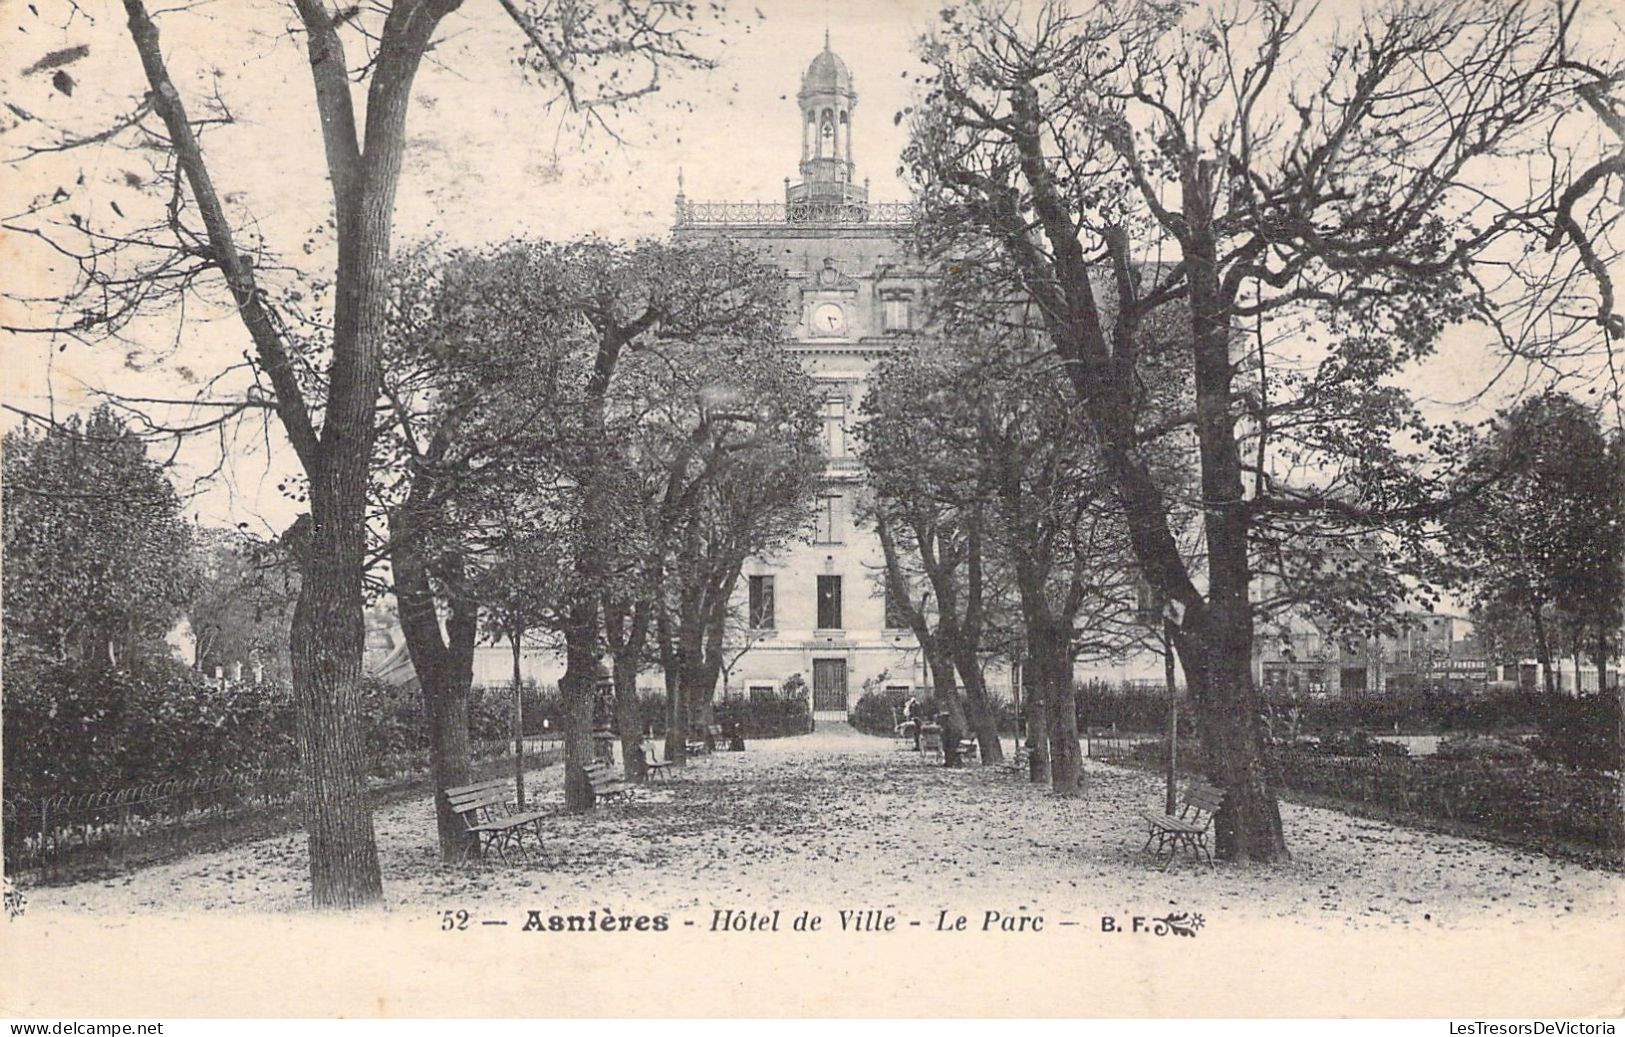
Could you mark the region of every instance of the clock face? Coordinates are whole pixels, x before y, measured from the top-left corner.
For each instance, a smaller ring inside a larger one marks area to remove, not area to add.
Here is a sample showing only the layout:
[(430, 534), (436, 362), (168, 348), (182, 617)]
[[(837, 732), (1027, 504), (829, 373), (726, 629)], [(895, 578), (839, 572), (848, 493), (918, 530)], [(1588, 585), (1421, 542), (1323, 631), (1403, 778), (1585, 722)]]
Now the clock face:
[(846, 323), (843, 309), (836, 303), (825, 302), (815, 306), (811, 313), (810, 328), (812, 335), (833, 336), (845, 334)]

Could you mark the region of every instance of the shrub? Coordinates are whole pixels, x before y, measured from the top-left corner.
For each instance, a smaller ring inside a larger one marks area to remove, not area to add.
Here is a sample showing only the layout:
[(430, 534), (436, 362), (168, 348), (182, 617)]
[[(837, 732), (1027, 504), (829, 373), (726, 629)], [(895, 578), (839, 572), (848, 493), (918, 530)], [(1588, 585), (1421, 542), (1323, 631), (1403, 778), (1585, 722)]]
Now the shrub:
[(1620, 700), (1616, 694), (1593, 694), (1558, 700), (1555, 708), (1547, 710), (1539, 725), (1539, 735), (1529, 746), (1540, 759), (1570, 767), (1598, 772), (1619, 771), (1625, 749), (1620, 743)]
[(861, 695), (849, 713), (849, 722), (854, 729), (866, 734), (881, 736), (891, 736), (908, 696), (904, 691), (869, 691)]
[(12, 658), (5, 672), (4, 779), (8, 799), (77, 793), (160, 780), (193, 777), (252, 766), (290, 763), (295, 757), (293, 711), (289, 689), (281, 685), (221, 684), (171, 659), (145, 660), (132, 669)]
[(1409, 750), (1406, 746), (1376, 738), (1367, 731), (1357, 729), (1332, 731), (1323, 735), (1312, 749), (1320, 755), (1366, 757), (1409, 757)]
[(739, 725), (747, 738), (783, 737), (807, 733), (812, 729), (812, 717), (805, 695), (795, 690), (780, 689), (771, 693), (754, 695), (747, 698), (732, 698), (714, 705), (715, 722), (726, 727), (733, 724)]
[(1457, 761), (1481, 760), (1517, 762), (1530, 760), (1533, 755), (1527, 747), (1511, 741), (1486, 735), (1459, 735), (1442, 739), (1433, 755), (1438, 760)]

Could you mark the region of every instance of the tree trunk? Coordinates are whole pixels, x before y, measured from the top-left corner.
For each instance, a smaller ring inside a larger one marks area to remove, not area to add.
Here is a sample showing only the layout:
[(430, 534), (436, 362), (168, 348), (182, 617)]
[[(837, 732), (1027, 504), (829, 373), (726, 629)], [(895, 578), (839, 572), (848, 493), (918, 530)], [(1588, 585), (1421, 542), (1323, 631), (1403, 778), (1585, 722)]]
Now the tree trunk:
[(1028, 760), (1028, 772), (1029, 782), (1035, 784), (1047, 784), (1050, 780), (1050, 769), (1047, 709), (1042, 682), (1036, 672), (1039, 665), (1035, 660), (1029, 646), (1029, 652), (1023, 671), (1023, 681), (1025, 686), (1024, 705), (1029, 753)]
[(966, 700), (966, 715), (970, 731), (977, 740), (980, 758), (984, 766), (1003, 762), (1003, 757), (995, 708), (975, 656), (974, 646), (962, 645), (955, 655), (955, 664), (965, 688)]
[[(1194, 704), (1207, 776), (1225, 792), (1224, 804), (1215, 819), (1215, 848), (1222, 858), (1239, 861), (1272, 861), (1287, 856), (1276, 794), (1265, 754), (1261, 702), (1251, 678), (1250, 640), (1232, 634), (1227, 641), (1222, 631), (1185, 629), (1176, 634), (1176, 645)], [(1198, 650), (1197, 638), (1205, 638), (1207, 643)]]
[[(1261, 723), (1261, 704), (1250, 675), (1253, 638), (1249, 544), (1250, 512), (1245, 496), (1233, 404), (1234, 364), (1231, 357), (1233, 299), (1221, 284), (1214, 221), (1215, 193), (1207, 162), (1189, 156), (1181, 162), (1182, 201), (1193, 222), (1184, 252), (1190, 271), (1187, 305), (1191, 320), (1197, 419), (1196, 423), (1207, 548), (1208, 597), (1195, 622), (1204, 629), (1191, 645), (1201, 655), (1194, 669), (1204, 677), (1198, 716), (1212, 777), (1226, 795), (1215, 822), (1216, 850), (1224, 858), (1240, 861), (1272, 861), (1287, 856), (1276, 795), (1269, 774)], [(1186, 657), (1186, 643), (1178, 644), (1180, 658)], [(1186, 670), (1193, 692), (1199, 685)]]
[(1537, 602), (1531, 609), (1531, 617), (1536, 639), (1537, 658), (1542, 668), (1544, 688), (1548, 697), (1555, 697), (1556, 693), (1549, 636), (1544, 622), (1543, 611), (1543, 604)]
[(423, 529), (424, 516), (415, 512), (414, 499), (420, 496), (416, 485), (406, 504), (389, 518), (391, 570), (398, 617), (417, 680), (429, 730), (431, 771), (435, 792), (437, 837), (442, 860), (452, 862), (461, 859), (468, 838), (464, 822), (452, 810), (443, 790), (469, 784), (472, 778), (468, 709), (478, 614), (473, 604), (456, 598), (451, 601), (443, 637), (435, 595), (424, 556)]
[(397, 3), (388, 11), (375, 52), (360, 142), (342, 51), (330, 15), (314, 4), (303, 10), (332, 195), (338, 248), (331, 353), (320, 435), (315, 430), (281, 332), (260, 298), (251, 266), (235, 247), (230, 227), (196, 135), (166, 66), (157, 29), (141, 0), (124, 0), (128, 24), (154, 101), (206, 229), (212, 251), (275, 393), (275, 407), (310, 484), (310, 529), (301, 561), (303, 579), (289, 640), (300, 747), (307, 783), (313, 904), (318, 907), (351, 907), (377, 902), (382, 895), (370, 806), (366, 798), (357, 707), (364, 641), (365, 512), (381, 376), (379, 354), (385, 323), (392, 223), (404, 149), (406, 119), (415, 75), (439, 23), (461, 0)]
[[(1607, 663), (1609, 658), (1607, 634), (1599, 631), (1595, 645), (1594, 661), (1598, 678), (1600, 694), (1606, 695), (1609, 690)], [(1625, 799), (1622, 799), (1622, 811), (1625, 811)], [(1620, 758), (1625, 760), (1625, 754)]]
[(648, 777), (643, 742), (644, 725), (638, 696), (637, 683), (646, 644), (653, 603), (647, 599), (632, 605), (606, 597), (601, 605), (605, 634), (612, 658), (612, 677), (614, 688), (614, 714), (622, 749), (623, 771), (629, 781), (641, 782)]
[(524, 743), (522, 693), (522, 651), (523, 629), (517, 626), (509, 631), (511, 651), (512, 673), (511, 704), (511, 728), (514, 752), (515, 803), (519, 810), (526, 809), (526, 796), (524, 776)]
[(1038, 697), (1043, 701), (1050, 783), (1053, 794), (1061, 796), (1077, 796), (1083, 792), (1082, 754), (1078, 736), (1076, 698), (1070, 655), (1070, 632), (1029, 621), (1029, 641), (1030, 661), (1039, 688)]
[(664, 601), (664, 590), (658, 592), (654, 613), (655, 629), (666, 695), (666, 719), (665, 760), (678, 764), (686, 763), (686, 733), (681, 726), (681, 660), (671, 623), (670, 613)]
[(641, 645), (629, 647), (615, 653), (612, 661), (615, 701), (615, 712), (623, 758), (623, 771), (628, 781), (640, 782), (646, 779), (647, 771), (643, 745), (643, 725), (637, 690), (641, 650)]
[(566, 671), (560, 682), (563, 712), (565, 753), (564, 768), (565, 808), (573, 812), (586, 812), (594, 806), (594, 795), (585, 768), (595, 762), (592, 725), (598, 666), (597, 611), (595, 602), (582, 602), (573, 606), (565, 631), (566, 649)]
[(964, 708), (960, 700), (954, 678), (955, 670), (951, 660), (945, 653), (927, 651), (927, 657), (939, 716), (938, 721), (942, 729), (942, 740), (945, 766), (958, 766), (960, 761), (958, 742), (969, 730)]
[[(381, 877), (365, 777), (365, 755), (359, 720), (359, 687), (365, 635), (362, 595), (363, 526), (359, 508), (314, 505), (300, 591), (292, 619), (290, 650), (298, 740), (305, 781), (305, 817), (312, 878), (312, 903), (319, 908), (355, 908), (382, 900)], [(331, 485), (321, 496), (331, 500)]]

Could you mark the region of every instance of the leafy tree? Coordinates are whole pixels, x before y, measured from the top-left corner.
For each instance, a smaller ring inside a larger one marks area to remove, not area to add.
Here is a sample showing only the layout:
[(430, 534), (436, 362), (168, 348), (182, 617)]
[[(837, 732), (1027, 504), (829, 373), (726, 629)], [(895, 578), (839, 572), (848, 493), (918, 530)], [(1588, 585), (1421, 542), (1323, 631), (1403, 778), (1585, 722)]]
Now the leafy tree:
[[(185, 69), (211, 60), (207, 49), (237, 41), (260, 47), (257, 33), (208, 31), (226, 18), (214, 5), (187, 5), (154, 14), (143, 0), (123, 0), (124, 24), (141, 66), (142, 96), (119, 117), (95, 110), (86, 129), (63, 133), (16, 104), (9, 107), (40, 139), (22, 149), (22, 160), (86, 148), (150, 148), (160, 156), (151, 177), (87, 160), (74, 188), (45, 189), (22, 232), (53, 258), (70, 260), (78, 275), (55, 307), (73, 319), (6, 328), (82, 338), (118, 334), (133, 322), (200, 296), (236, 315), (251, 345), (247, 364), (252, 383), (241, 399), (224, 402), (226, 416), (268, 409), (275, 414), (301, 469), (309, 512), (293, 540), (302, 575), (289, 644), (305, 774), (313, 902), (320, 907), (348, 908), (378, 901), (383, 893), (361, 763), (358, 692), (363, 650), (368, 495), (387, 322), (391, 239), (416, 74), (462, 0), (401, 0), (375, 5), (330, 5), (322, 0), (289, 0), (294, 32), (277, 23), (266, 38), (303, 38), (325, 157), (325, 197), (312, 201), (330, 211), (331, 265), (320, 281), (331, 289), (332, 313), (313, 317), (299, 309), (300, 293), (277, 282), (291, 252), (267, 248), (250, 213), (228, 188), (230, 173), (203, 134), (237, 124), (231, 105), (219, 92), (223, 75), (205, 79), (214, 93), (187, 95)], [(504, 0), (483, 16), (514, 29), (524, 70), (587, 122), (607, 127), (616, 108), (652, 94), (670, 69), (708, 64), (696, 54), (697, 16), (719, 12), (680, 0), (612, 0), (563, 6)], [(84, 18), (80, 0), (58, 0), (41, 13), (61, 25), (70, 43), (52, 54), (58, 93), (73, 96), (75, 79), (65, 66), (90, 53), (89, 43), (73, 42), (109, 20)], [(163, 44), (157, 19), (203, 19)], [(65, 199), (70, 219), (55, 219)]]
[(180, 501), (160, 465), (149, 458), (144, 442), (105, 404), (82, 419), (75, 416), (40, 433), (24, 428), (6, 433), (3, 446), (6, 657), (29, 652), (53, 661), (96, 667), (126, 666), (138, 657), (167, 657), (169, 650), (164, 638), (191, 600), (195, 578), (191, 530), (181, 516)]
[(1558, 624), (1572, 627), (1574, 641), (1590, 646), (1602, 690), (1607, 688), (1607, 665), (1621, 621), (1621, 573), (1625, 566), (1625, 485), (1620, 478), (1620, 439), (1604, 436), (1594, 413), (1567, 395), (1551, 394), (1531, 398), (1515, 408), (1478, 443), (1471, 476), (1484, 485), (1446, 518), (1447, 544), (1460, 581), (1471, 593), (1479, 615), (1496, 620), (1489, 632), (1513, 651), (1529, 647), (1544, 667), (1547, 694), (1555, 693), (1554, 652)]
[(1119, 656), (1144, 639), (1135, 614), (1133, 570), (1121, 516), (1086, 429), (1077, 422), (1066, 385), (1032, 337), (988, 331), (976, 337), (965, 334), (926, 350), (897, 354), (880, 365), (865, 411), (863, 456), (879, 499), (889, 583), (903, 575), (893, 555), (904, 548), (924, 570), (938, 604), (939, 627), (925, 635), (943, 644), (966, 685), (973, 729), (992, 731), (991, 703), (979, 685), (978, 653), (986, 648), (986, 616), (1004, 596), (1014, 598), (1032, 692), (1028, 697), (1029, 735), (1037, 745), (1031, 774), (1066, 795), (1078, 792), (1082, 782), (1072, 675), (1075, 658)]
[[(537, 549), (538, 497), (556, 477), (556, 447), (571, 425), (558, 380), (574, 343), (559, 331), (555, 301), (560, 267), (550, 246), (514, 241), (483, 250), (442, 252), (431, 245), (416, 249), (396, 261), (389, 333), (382, 367), (386, 401), (375, 453), (372, 496), (398, 614), (429, 722), (432, 773), (440, 790), (470, 781), (469, 706), (475, 648), (483, 622), (493, 637), (522, 641), (545, 597), (546, 584), (528, 561)], [(442, 794), (436, 796), (442, 858), (455, 859), (463, 852), (464, 826)]]
[(825, 463), (817, 445), (818, 417), (811, 382), (794, 359), (779, 348), (776, 337), (716, 350), (697, 358), (685, 373), (688, 390), (661, 393), (667, 400), (682, 401), (687, 414), (677, 420), (689, 430), (684, 442), (669, 454), (667, 487), (661, 525), (656, 541), (663, 547), (654, 600), (660, 658), (676, 679), (669, 679), (668, 759), (682, 759), (692, 718), (709, 719), (718, 679), (728, 658), (729, 619), (739, 605), (736, 588), (746, 560), (772, 554), (806, 528)]
[[(1123, 508), (1137, 565), (1158, 598), (1183, 609), (1174, 640), (1191, 689), (1210, 775), (1226, 792), (1215, 830), (1219, 853), (1234, 860), (1276, 860), (1287, 853), (1250, 671), (1255, 561), (1275, 541), (1349, 531), (1415, 533), (1413, 525), (1442, 507), (1450, 452), (1408, 399), (1401, 377), (1429, 355), (1446, 325), (1476, 318), (1492, 325), (1511, 349), (1553, 358), (1597, 329), (1619, 330), (1606, 280), (1584, 261), (1573, 271), (1522, 260), (1508, 285), (1504, 258), (1546, 247), (1597, 254), (1605, 221), (1576, 205), (1617, 160), (1586, 149), (1563, 151), (1576, 105), (1576, 88), (1617, 83), (1606, 56), (1580, 64), (1568, 7), (1377, 2), (1316, 20), (1308, 7), (1266, 0), (1214, 7), (1143, 2), (1082, 8), (1055, 1), (1024, 9), (979, 0), (949, 8), (921, 51), (930, 68), (904, 163), (919, 186), (926, 249), (951, 271), (944, 300), (950, 329), (957, 299), (967, 300), (966, 320), (981, 320), (990, 299), (1029, 298)], [(1176, 504), (1146, 448), (1173, 436), (1188, 437), (1203, 544), (1193, 562), (1181, 550)], [(1172, 421), (1147, 404), (1143, 367), (1152, 355), (1177, 357), (1192, 406)], [(1583, 306), (1588, 311), (1560, 326), (1536, 317), (1558, 298)], [(1533, 148), (1556, 155), (1554, 161), (1521, 161)], [(1170, 352), (1149, 347), (1160, 336), (1178, 344)]]
[(219, 667), (229, 672), (237, 665), (256, 671), (263, 680), (286, 685), (290, 679), (288, 637), (293, 607), (298, 593), (298, 575), (290, 558), (277, 546), (235, 530), (203, 529), (196, 532), (195, 559), (198, 581), (185, 612), (195, 643), (195, 667), (206, 674)]
[[(883, 564), (880, 580), (891, 605), (909, 625), (931, 670), (936, 700), (946, 708), (952, 727), (976, 735), (984, 764), (1003, 759), (993, 709), (982, 675), (979, 656), (990, 596), (987, 578), (989, 527), (993, 517), (983, 473), (965, 447), (976, 404), (957, 399), (954, 363), (933, 350), (895, 352), (878, 365), (860, 411), (864, 419), (856, 432), (862, 444), (861, 457), (874, 495), (867, 508), (882, 548)], [(945, 762), (956, 762), (956, 743), (945, 735)], [(955, 679), (956, 668), (966, 689), (966, 706), (961, 708)]]

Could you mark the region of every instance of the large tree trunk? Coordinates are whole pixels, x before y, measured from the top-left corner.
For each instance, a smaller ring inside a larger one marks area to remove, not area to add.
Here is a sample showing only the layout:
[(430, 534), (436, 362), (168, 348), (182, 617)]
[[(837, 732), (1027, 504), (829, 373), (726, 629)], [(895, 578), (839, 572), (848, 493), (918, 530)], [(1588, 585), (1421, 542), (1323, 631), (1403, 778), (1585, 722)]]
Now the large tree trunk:
[(299, 750), (306, 783), (305, 818), (311, 867), (313, 904), (319, 908), (354, 908), (382, 900), (381, 878), (365, 776), (365, 755), (359, 720), (359, 687), (365, 635), (362, 595), (362, 524), (358, 508), (315, 505), (302, 571), (301, 588), (292, 619), (290, 650)]
[(360, 142), (342, 46), (325, 4), (301, 3), (332, 194), (338, 249), (333, 330), (322, 429), (317, 435), (280, 331), (258, 296), (251, 265), (239, 254), (197, 138), (165, 63), (158, 32), (141, 0), (124, 0), (130, 34), (139, 52), (152, 96), (206, 229), (212, 249), (276, 395), (276, 408), (310, 483), (311, 524), (301, 563), (303, 580), (289, 639), (301, 756), (305, 772), (313, 903), (318, 907), (353, 907), (380, 901), (382, 891), (370, 807), (366, 796), (357, 708), (364, 640), (365, 510), (380, 382), (379, 351), (386, 315), (390, 241), (412, 84), (438, 24), (461, 0), (424, 0), (396, 3), (387, 15), (374, 55)]
[(1062, 796), (1077, 796), (1083, 791), (1082, 757), (1077, 728), (1076, 697), (1071, 664), (1070, 631), (1057, 630), (1052, 624), (1028, 619), (1030, 663), (1038, 689), (1036, 697), (1042, 700), (1050, 782), (1053, 793)]
[(564, 785), (566, 810), (583, 813), (593, 807), (595, 798), (585, 768), (595, 762), (592, 725), (598, 666), (597, 610), (595, 601), (584, 601), (573, 606), (565, 629), (566, 651), (566, 670), (560, 682), (564, 725)]
[(960, 644), (954, 654), (956, 667), (964, 684), (966, 700), (966, 715), (970, 730), (977, 741), (982, 765), (991, 765), (1004, 761), (998, 729), (996, 712), (976, 657), (974, 646)]
[(417, 676), (430, 739), (431, 776), (434, 782), (438, 841), (442, 859), (449, 862), (461, 859), (467, 828), (451, 808), (443, 790), (467, 784), (472, 780), (468, 711), (474, 646), (477, 633), (477, 610), (467, 602), (453, 601), (447, 624), (450, 643), (443, 639), (431, 585), (414, 537), (392, 518), (390, 535), (395, 546), (391, 556), (397, 610), (405, 642)]
[(614, 706), (623, 759), (623, 771), (628, 781), (641, 782), (648, 776), (643, 745), (643, 725), (637, 689), (638, 665), (641, 649), (628, 648), (615, 653), (612, 663), (615, 701)]
[[(1175, 639), (1193, 700), (1207, 775), (1225, 794), (1223, 806), (1215, 819), (1215, 848), (1225, 859), (1271, 861), (1286, 856), (1277, 798), (1265, 753), (1261, 702), (1251, 678), (1250, 641), (1232, 632), (1202, 628), (1182, 630)], [(1210, 613), (1215, 625), (1221, 625), (1223, 617)], [(1206, 642), (1198, 649), (1198, 639)]]
[(945, 652), (934, 650), (936, 641), (933, 637), (933, 647), (925, 652), (933, 686), (933, 694), (938, 712), (938, 721), (942, 729), (944, 765), (957, 767), (960, 761), (958, 741), (968, 733), (969, 727), (964, 708), (957, 690), (954, 667), (951, 659)]

